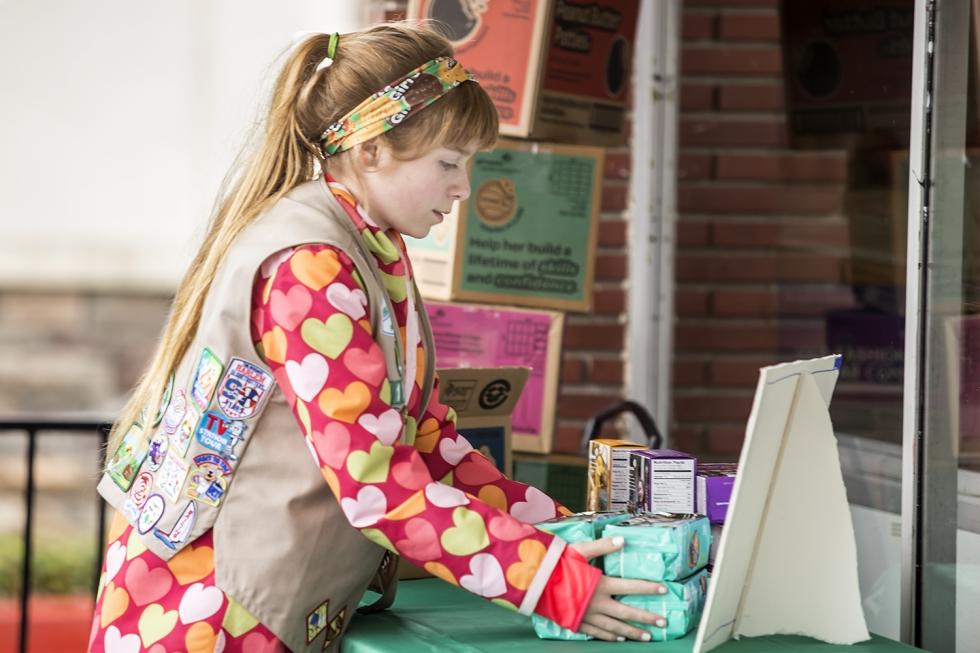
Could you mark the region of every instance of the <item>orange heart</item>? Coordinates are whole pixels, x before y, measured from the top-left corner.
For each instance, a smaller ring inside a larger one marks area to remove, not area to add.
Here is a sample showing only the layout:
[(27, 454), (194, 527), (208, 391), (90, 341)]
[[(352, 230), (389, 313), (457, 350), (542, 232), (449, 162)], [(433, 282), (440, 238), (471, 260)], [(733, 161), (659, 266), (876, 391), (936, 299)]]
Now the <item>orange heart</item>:
[(424, 565), (424, 569), (433, 575), (442, 579), (454, 585), (458, 585), (457, 580), (452, 571), (444, 564), (436, 562), (426, 562)]
[(282, 328), (278, 326), (274, 326), (272, 330), (266, 332), (262, 337), (261, 343), (264, 355), (267, 360), (278, 363), (282, 363), (286, 360), (287, 340), (286, 335)]
[(425, 371), (426, 356), (423, 348), (419, 347), (416, 350), (416, 385), (421, 388), (423, 386)]
[(339, 481), (334, 471), (329, 467), (324, 464), (321, 468), (321, 473), (335, 497), (339, 498), (341, 497)]
[(508, 511), (508, 505), (506, 495), (501, 489), (496, 486), (490, 485), (484, 485), (479, 491), (478, 496), (479, 500), (489, 505), (504, 511)]
[(428, 418), (421, 423), (417, 430), (415, 442), (415, 448), (422, 453), (431, 453), (434, 449), (439, 438), (439, 422), (434, 418)]
[(522, 591), (528, 588), (546, 553), (547, 549), (542, 543), (536, 540), (528, 539), (521, 542), (518, 551), (520, 561), (512, 564), (507, 568), (506, 576), (509, 583), (513, 586)]
[(369, 389), (363, 382), (355, 381), (348, 385), (342, 392), (334, 388), (328, 388), (321, 392), (318, 398), (318, 403), (321, 410), (326, 416), (353, 425), (371, 402), (371, 394)]
[(212, 653), (215, 649), (215, 642), (217, 635), (208, 623), (203, 621), (200, 621), (193, 624), (188, 630), (185, 635), (185, 645), (188, 653)]
[(363, 328), (367, 333), (373, 335), (372, 330), (371, 323), (366, 319), (357, 320), (357, 324)]
[(180, 585), (186, 585), (198, 581), (207, 576), (214, 570), (214, 563), (213, 548), (206, 546), (195, 548), (191, 545), (188, 545), (167, 562), (168, 566)]
[(104, 593), (100, 619), (102, 628), (105, 628), (119, 617), (128, 609), (130, 602), (130, 598), (125, 588), (117, 587), (110, 581)]
[(116, 511), (114, 514), (109, 530), (107, 538), (107, 543), (111, 544), (117, 540), (123, 533), (128, 525), (128, 522), (121, 512)]
[(386, 514), (385, 519), (397, 521), (407, 519), (415, 516), (424, 511), (426, 506), (423, 491), (421, 489), (400, 505)]
[(290, 260), (290, 267), (296, 279), (313, 290), (318, 291), (335, 279), (341, 268), (341, 264), (335, 251), (331, 249), (324, 249), (314, 255), (309, 249), (300, 249), (294, 253)]

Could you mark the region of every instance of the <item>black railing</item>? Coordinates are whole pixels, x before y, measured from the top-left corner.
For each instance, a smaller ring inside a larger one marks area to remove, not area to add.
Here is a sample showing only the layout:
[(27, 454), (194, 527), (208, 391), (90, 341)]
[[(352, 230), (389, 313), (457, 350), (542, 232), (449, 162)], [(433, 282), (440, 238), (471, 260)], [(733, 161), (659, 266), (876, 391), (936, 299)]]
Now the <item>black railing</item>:
[[(34, 475), (37, 439), (40, 433), (68, 432), (91, 435), (99, 438), (99, 470), (102, 466), (106, 441), (112, 423), (101, 418), (70, 416), (49, 416), (40, 417), (19, 417), (0, 418), (0, 436), (14, 436), (25, 433), (27, 437), (26, 462), (26, 485), (24, 493), (25, 518), (23, 528), (23, 548), (20, 593), (20, 621), (18, 637), (18, 652), (23, 653), (27, 652), (29, 620), (29, 604), (32, 580), (32, 561), (34, 502), (36, 491)], [(96, 494), (97, 522), (97, 531), (94, 535), (96, 550), (93, 580), (93, 597), (96, 593), (101, 571), (101, 558), (104, 545), (105, 515), (101, 498)]]

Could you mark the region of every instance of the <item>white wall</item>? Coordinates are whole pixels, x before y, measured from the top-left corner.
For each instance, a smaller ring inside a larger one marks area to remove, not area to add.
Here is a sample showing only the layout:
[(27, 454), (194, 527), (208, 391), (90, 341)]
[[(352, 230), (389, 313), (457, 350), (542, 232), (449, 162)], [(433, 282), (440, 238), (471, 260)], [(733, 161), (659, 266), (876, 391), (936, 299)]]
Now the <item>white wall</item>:
[(367, 3), (356, 0), (291, 0), (286, 4), (255, 0), (176, 0), (154, 3), (117, 0), (0, 0), (0, 229), (0, 287), (22, 286), (169, 289), (175, 285), (202, 235), (220, 182), (260, 113), (277, 68), (276, 58), (304, 31), (352, 31), (364, 25)]

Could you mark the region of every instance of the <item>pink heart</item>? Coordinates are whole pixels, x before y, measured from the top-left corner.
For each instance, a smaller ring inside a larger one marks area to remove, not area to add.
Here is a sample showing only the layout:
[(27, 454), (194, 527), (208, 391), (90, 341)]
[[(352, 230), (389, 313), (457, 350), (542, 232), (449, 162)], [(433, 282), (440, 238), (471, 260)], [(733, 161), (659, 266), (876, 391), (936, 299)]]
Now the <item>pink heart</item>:
[(367, 298), (364, 291), (356, 288), (352, 289), (341, 283), (333, 283), (326, 289), (326, 296), (328, 300), (334, 307), (350, 316), (353, 320), (358, 320), (366, 315)]
[(505, 541), (514, 541), (519, 540), (534, 534), (535, 529), (514, 519), (509, 519), (503, 516), (497, 516), (489, 521), (489, 532), (496, 538)]
[(353, 348), (347, 350), (342, 357), (343, 364), (358, 378), (374, 386), (380, 385), (386, 375), (387, 370), (383, 352), (376, 343), (372, 343), (369, 350)]
[(322, 462), (334, 469), (338, 469), (343, 466), (349, 451), (351, 438), (347, 427), (340, 422), (330, 421), (322, 432), (314, 431), (312, 436), (314, 447)]
[(294, 331), (308, 314), (312, 304), (312, 297), (307, 289), (300, 284), (296, 284), (285, 293), (277, 289), (272, 291), (269, 304), (272, 317), (274, 321), (288, 331)]
[(484, 485), (490, 482), (500, 479), (502, 476), (501, 472), (482, 456), (475, 456), (456, 467), (455, 474), (456, 479), (465, 484), (476, 486)]
[(242, 647), (242, 653), (285, 653), (287, 649), (273, 636), (270, 640), (258, 632), (252, 632), (243, 640)]
[(158, 567), (151, 570), (144, 558), (137, 558), (129, 564), (125, 574), (125, 580), (126, 586), (135, 604), (141, 607), (163, 598), (171, 589), (173, 582), (173, 577), (166, 567)]
[(442, 552), (438, 539), (438, 535), (433, 525), (424, 518), (412, 518), (405, 524), (405, 531), (406, 539), (397, 541), (395, 545), (398, 551), (411, 559), (426, 562), (438, 558)]
[(466, 438), (461, 435), (457, 435), (455, 439), (447, 437), (443, 438), (439, 441), (439, 451), (445, 461), (454, 467), (459, 464), (463, 457), (473, 450), (472, 446)]
[(526, 523), (535, 523), (556, 517), (556, 506), (553, 500), (541, 491), (536, 488), (529, 486), (525, 494), (525, 501), (512, 504), (510, 510), (512, 516)]
[(167, 653), (166, 648), (161, 644), (158, 643), (153, 645), (150, 649), (148, 649), (147, 653)]
[(397, 463), (392, 466), (391, 473), (395, 481), (401, 486), (407, 489), (414, 490), (420, 489), (431, 481), (431, 477), (421, 457), (417, 452), (413, 452), (408, 460)]

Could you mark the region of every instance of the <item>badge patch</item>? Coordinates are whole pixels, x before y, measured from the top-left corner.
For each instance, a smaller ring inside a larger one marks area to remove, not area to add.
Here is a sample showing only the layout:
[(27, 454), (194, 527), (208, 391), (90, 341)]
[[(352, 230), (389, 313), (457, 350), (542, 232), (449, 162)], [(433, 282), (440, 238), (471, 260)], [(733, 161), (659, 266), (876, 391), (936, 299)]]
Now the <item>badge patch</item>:
[(167, 384), (161, 397), (159, 408), (154, 418), (153, 425), (155, 428), (159, 424), (171, 400), (174, 384), (174, 375), (171, 373), (168, 378)]
[(243, 421), (229, 420), (216, 411), (208, 411), (202, 416), (196, 432), (196, 439), (203, 446), (219, 453), (227, 460), (235, 461), (238, 457), (234, 452), (235, 446), (244, 439), (244, 433), (247, 428)]
[(244, 419), (256, 414), (259, 404), (275, 383), (272, 375), (254, 364), (239, 358), (232, 358), (219, 388), (217, 402), (222, 411), (229, 417), (233, 419)]
[(309, 644), (327, 627), (328, 619), (329, 600), (327, 600), (311, 612), (307, 617), (307, 644)]
[(218, 505), (226, 490), (227, 482), (225, 478), (232, 470), (226, 461), (219, 456), (205, 453), (194, 457), (195, 466), (191, 474), (187, 490), (187, 496), (194, 500), (214, 506)]
[(210, 402), (222, 373), (224, 367), (220, 360), (208, 348), (204, 348), (197, 365), (195, 376), (190, 389), (192, 401), (202, 410), (206, 410)]
[(178, 518), (170, 532), (166, 533), (158, 529), (154, 529), (154, 535), (169, 548), (174, 550), (181, 544), (187, 540), (193, 528), (196, 518), (196, 507), (193, 501), (189, 501), (181, 514)]
[(185, 455), (194, 436), (199, 419), (199, 414), (192, 406), (187, 406), (184, 416), (173, 435), (172, 440), (173, 449), (181, 458)]
[(394, 336), (394, 330), (391, 313), (386, 304), (382, 304), (381, 309), (381, 333), (387, 336)]
[(137, 477), (132, 486), (129, 497), (135, 508), (140, 509), (144, 506), (149, 495), (153, 482), (153, 477), (148, 471), (143, 471)]
[(187, 399), (186, 394), (182, 388), (175, 392), (171, 401), (167, 409), (164, 414), (162, 422), (163, 424), (162, 428), (164, 432), (171, 435), (175, 433), (183, 420), (187, 409)]
[(139, 516), (137, 524), (137, 528), (140, 534), (146, 534), (153, 528), (160, 519), (163, 514), (165, 506), (163, 497), (159, 494), (152, 494), (148, 498)]
[(329, 621), (327, 629), (327, 634), (323, 645), (324, 649), (338, 637), (342, 633), (346, 615), (346, 605)]
[(147, 445), (142, 439), (143, 431), (140, 425), (134, 424), (130, 428), (107, 466), (107, 470), (110, 476), (119, 488), (124, 491), (128, 491), (133, 482), (140, 467), (148, 451)]
[(146, 461), (148, 470), (156, 472), (160, 467), (166, 456), (169, 446), (169, 439), (166, 434), (161, 432), (154, 435), (150, 442)]
[(176, 503), (179, 498), (181, 489), (188, 472), (188, 468), (185, 463), (171, 454), (166, 456), (156, 476), (156, 482), (159, 489), (171, 502)]

